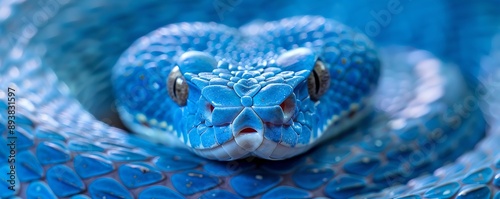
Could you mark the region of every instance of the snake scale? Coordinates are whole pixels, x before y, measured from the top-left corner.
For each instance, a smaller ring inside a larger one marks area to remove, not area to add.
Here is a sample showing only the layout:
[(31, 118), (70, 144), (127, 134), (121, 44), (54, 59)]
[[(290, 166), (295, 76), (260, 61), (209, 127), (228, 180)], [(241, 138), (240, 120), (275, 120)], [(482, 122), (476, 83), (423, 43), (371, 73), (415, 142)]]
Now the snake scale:
[[(236, 1), (100, 1), (49, 0), (45, 1), (5, 1), (0, 9), (1, 56), (0, 83), (0, 198), (348, 198), (500, 198), (500, 136), (496, 123), (488, 125), (477, 98), (482, 92), (469, 84), (461, 63), (446, 61), (428, 51), (406, 46), (374, 46), (368, 37), (330, 18), (342, 18), (344, 13), (328, 15), (335, 6), (313, 6), (314, 10), (325, 16), (294, 16), (308, 13), (293, 12), (299, 7), (308, 8), (308, 3), (273, 12), (273, 3), (261, 5)], [(486, 71), (495, 71), (499, 59), (493, 55), (484, 62)], [(117, 111), (130, 133), (118, 128)], [(256, 14), (247, 8), (265, 7), (270, 11)], [(353, 3), (338, 2), (339, 8), (352, 8)], [(214, 22), (219, 17), (225, 25)], [(238, 18), (230, 18), (232, 10)]]

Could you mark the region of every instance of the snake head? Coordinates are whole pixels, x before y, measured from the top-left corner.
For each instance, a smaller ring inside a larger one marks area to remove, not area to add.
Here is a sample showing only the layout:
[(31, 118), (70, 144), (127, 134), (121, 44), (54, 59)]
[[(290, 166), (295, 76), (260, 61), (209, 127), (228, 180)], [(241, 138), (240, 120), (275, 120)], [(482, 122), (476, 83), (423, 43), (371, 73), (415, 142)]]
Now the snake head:
[(126, 126), (134, 131), (168, 143), (174, 141), (207, 158), (221, 160), (230, 160), (253, 156), (268, 159), (285, 159), (305, 152), (317, 143), (339, 132), (353, 120), (357, 110), (362, 109), (368, 97), (375, 88), (379, 74), (379, 64), (372, 45), (366, 37), (362, 37), (341, 24), (318, 17), (308, 16), (267, 23), (263, 25), (255, 24), (236, 29), (213, 23), (188, 23), (174, 24), (157, 30), (136, 41), (121, 57), (114, 69), (114, 85), (118, 111)]
[[(170, 95), (174, 100), (185, 99), (184, 101), (176, 101), (183, 109), (183, 120), (179, 120), (180, 125), (179, 138), (197, 153), (206, 157), (225, 160), (242, 158), (248, 156), (256, 156), (271, 159), (283, 159), (303, 152), (309, 148), (318, 137), (317, 118), (315, 114), (315, 103), (329, 87), (329, 73), (313, 51), (307, 48), (297, 48), (268, 59), (244, 65), (223, 60), (216, 61), (216, 58), (206, 53), (197, 51), (189, 51), (183, 54), (178, 61), (178, 68), (171, 71), (169, 78)], [(185, 91), (175, 90), (181, 86)]]

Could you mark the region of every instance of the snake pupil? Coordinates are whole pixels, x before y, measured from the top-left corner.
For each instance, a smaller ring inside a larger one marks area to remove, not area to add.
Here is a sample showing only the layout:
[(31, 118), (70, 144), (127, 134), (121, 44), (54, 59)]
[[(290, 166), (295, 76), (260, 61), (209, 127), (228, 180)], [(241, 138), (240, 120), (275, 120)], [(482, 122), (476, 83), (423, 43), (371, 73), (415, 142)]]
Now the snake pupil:
[(317, 60), (315, 64), (314, 68), (310, 75), (308, 79), (308, 89), (311, 100), (316, 101), (318, 101), (322, 95), (324, 95), (328, 89), (330, 84), (330, 77), (329, 72), (322, 61), (321, 60)]
[(315, 85), (315, 91), (317, 95), (319, 92), (320, 84), (319, 77), (315, 69), (313, 72), (315, 83), (316, 87)]
[(174, 67), (176, 68), (173, 68), (168, 77), (167, 81), (168, 93), (172, 100), (180, 106), (185, 106), (187, 103), (188, 90), (188, 86), (178, 67)]
[(173, 93), (175, 98), (177, 98), (177, 91), (176, 93), (177, 87), (178, 79), (177, 77), (176, 82), (177, 83), (173, 84), (173, 89), (174, 93)]

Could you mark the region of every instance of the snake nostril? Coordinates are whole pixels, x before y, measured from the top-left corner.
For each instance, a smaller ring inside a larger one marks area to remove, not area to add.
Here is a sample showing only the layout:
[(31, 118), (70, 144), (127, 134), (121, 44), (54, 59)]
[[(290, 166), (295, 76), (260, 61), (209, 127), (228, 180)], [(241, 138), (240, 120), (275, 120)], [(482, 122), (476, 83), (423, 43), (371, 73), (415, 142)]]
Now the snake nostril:
[(241, 129), (240, 134), (251, 133), (257, 133), (257, 131), (255, 129), (251, 128), (246, 128), (242, 130)]
[(280, 106), (282, 109), (284, 114), (285, 120), (289, 119), (294, 113), (295, 109), (295, 101), (293, 97), (288, 97), (287, 99), (280, 104)]
[(284, 110), (288, 109), (287, 108), (287, 104), (284, 102), (280, 104), (280, 107)]
[(214, 106), (210, 104), (207, 105), (207, 109), (211, 114), (213, 112), (214, 108)]

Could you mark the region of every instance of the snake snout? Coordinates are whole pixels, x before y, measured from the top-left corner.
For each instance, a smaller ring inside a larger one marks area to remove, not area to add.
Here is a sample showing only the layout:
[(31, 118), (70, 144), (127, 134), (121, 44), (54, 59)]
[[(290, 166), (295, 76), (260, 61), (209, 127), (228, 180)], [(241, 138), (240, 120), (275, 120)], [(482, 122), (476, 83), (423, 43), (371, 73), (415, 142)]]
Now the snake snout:
[(258, 146), (259, 148), (263, 141), (263, 137), (261, 132), (260, 134), (257, 130), (250, 128), (246, 128), (242, 130), (241, 130), (235, 138), (236, 143), (243, 149), (249, 152), (253, 152), (257, 150)]
[(235, 119), (233, 122), (232, 127), (233, 134), (236, 144), (245, 150), (249, 152), (253, 152), (262, 144), (263, 140), (263, 135), (264, 125), (262, 121), (254, 111), (250, 108), (245, 108)]

